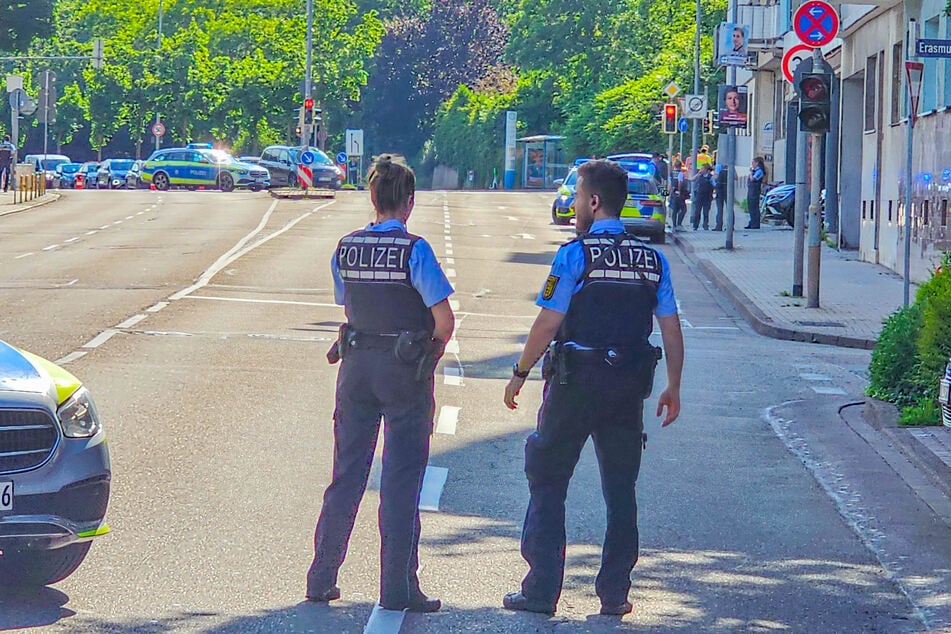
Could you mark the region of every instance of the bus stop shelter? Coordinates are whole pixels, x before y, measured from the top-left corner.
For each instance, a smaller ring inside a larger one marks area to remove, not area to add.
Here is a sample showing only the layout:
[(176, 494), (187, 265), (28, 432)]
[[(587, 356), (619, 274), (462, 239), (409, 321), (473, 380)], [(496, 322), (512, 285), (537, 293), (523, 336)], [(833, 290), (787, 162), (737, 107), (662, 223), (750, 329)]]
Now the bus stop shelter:
[(517, 139), (522, 155), (521, 183), (523, 188), (540, 189), (549, 189), (554, 187), (554, 180), (564, 178), (570, 166), (564, 157), (564, 152), (562, 146), (565, 137), (557, 135), (535, 135)]

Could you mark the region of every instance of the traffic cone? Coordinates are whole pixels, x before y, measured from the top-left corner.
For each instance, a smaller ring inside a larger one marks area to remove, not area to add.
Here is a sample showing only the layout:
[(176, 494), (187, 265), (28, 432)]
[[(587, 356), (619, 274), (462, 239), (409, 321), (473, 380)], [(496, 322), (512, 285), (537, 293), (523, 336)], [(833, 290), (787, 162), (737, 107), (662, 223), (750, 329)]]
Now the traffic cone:
[(156, 191), (157, 189), (154, 183), (150, 183), (150, 188), (149, 186), (150, 191)]

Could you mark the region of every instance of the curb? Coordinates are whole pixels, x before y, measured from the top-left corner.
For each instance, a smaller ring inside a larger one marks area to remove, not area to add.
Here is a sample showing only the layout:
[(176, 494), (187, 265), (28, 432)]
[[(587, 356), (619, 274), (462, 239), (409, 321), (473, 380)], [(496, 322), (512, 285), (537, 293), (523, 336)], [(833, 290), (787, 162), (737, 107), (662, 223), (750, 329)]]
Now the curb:
[(919, 467), (923, 473), (929, 477), (946, 497), (951, 498), (951, 469), (938, 456), (909, 433), (902, 433), (915, 428), (907, 427), (899, 427), (898, 422), (899, 414), (898, 409), (894, 404), (867, 397), (862, 410), (863, 417), (867, 423), (884, 436), (908, 459)]
[(775, 325), (772, 319), (756, 306), (755, 302), (729, 279), (710, 260), (697, 258), (693, 246), (672, 232), (669, 237), (710, 280), (719, 291), (728, 297), (738, 311), (757, 333), (776, 339), (830, 345), (840, 347), (864, 349), (869, 350), (873, 349), (876, 341), (872, 339), (799, 330)]
[(58, 193), (47, 193), (42, 196), (25, 203), (17, 204), (11, 203), (11, 208), (5, 209), (0, 205), (0, 216), (3, 216), (28, 210), (33, 208), (39, 206), (57, 201), (62, 195)]

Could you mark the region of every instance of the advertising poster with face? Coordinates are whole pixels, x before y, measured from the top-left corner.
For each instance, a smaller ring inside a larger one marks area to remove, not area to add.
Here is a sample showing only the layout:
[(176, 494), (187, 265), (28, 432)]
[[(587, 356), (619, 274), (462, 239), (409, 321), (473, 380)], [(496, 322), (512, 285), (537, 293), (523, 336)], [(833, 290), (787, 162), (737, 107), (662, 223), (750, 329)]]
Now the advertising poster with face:
[(748, 86), (740, 86), (720, 85), (718, 91), (718, 103), (719, 123), (720, 127), (728, 127), (746, 129), (748, 116)]
[(721, 66), (744, 66), (747, 62), (750, 26), (741, 24), (724, 22), (720, 24), (718, 47), (718, 61)]

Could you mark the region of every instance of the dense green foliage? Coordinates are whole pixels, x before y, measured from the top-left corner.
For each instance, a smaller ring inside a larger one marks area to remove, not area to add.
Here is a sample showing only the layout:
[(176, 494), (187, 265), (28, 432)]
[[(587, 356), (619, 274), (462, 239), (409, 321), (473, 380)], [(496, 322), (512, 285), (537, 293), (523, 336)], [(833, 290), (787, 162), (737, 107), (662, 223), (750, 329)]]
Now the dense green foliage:
[[(341, 147), (344, 128), (364, 128), (367, 154), (395, 150), (415, 161), (444, 162), (462, 171), (474, 169), (483, 176), (502, 166), (503, 110), (517, 109), (520, 135), (563, 134), (567, 155), (658, 149), (667, 144), (656, 119), (665, 83), (676, 81), (686, 93), (693, 82), (693, 47), (697, 24), (692, 0), (315, 0), (314, 75), (315, 99), (323, 109), (330, 150)], [(162, 38), (158, 35), (159, 0), (126, 1), (40, 0), (0, 4), (0, 51), (59, 56), (90, 56), (94, 37), (105, 40), (105, 67), (95, 70), (88, 60), (10, 62), (5, 69), (25, 75), (28, 92), (36, 97), (39, 72), (49, 66), (58, 73), (57, 118), (50, 131), (50, 146), (83, 153), (148, 154), (150, 124), (159, 113), (169, 132), (163, 144), (210, 139), (240, 152), (256, 152), (266, 144), (293, 140), (304, 70), (305, 0), (163, 0)], [(723, 19), (726, 0), (702, 0), (701, 83), (712, 97), (721, 75), (710, 63), (713, 27)], [(20, 143), (34, 152), (42, 138), (36, 117), (22, 121)]]
[(869, 369), (870, 379), (868, 395), (892, 402), (902, 408), (901, 423), (913, 425), (940, 424), (940, 410), (937, 406), (938, 387), (948, 359), (951, 355), (951, 255), (945, 255), (941, 270), (919, 288), (913, 305), (899, 309), (887, 319), (873, 352)]

